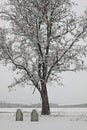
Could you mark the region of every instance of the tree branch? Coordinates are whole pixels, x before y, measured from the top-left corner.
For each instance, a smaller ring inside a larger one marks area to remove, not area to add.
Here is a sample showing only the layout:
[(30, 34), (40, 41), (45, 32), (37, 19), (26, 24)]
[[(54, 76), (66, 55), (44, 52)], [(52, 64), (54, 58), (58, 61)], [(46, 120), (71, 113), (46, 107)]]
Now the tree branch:
[(83, 31), (77, 35), (77, 36), (71, 44), (64, 52), (52, 65), (50, 68), (46, 77), (46, 81), (47, 81), (51, 73), (51, 72), (55, 66), (64, 56), (72, 47), (74, 44), (78, 39), (84, 32), (84, 28)]

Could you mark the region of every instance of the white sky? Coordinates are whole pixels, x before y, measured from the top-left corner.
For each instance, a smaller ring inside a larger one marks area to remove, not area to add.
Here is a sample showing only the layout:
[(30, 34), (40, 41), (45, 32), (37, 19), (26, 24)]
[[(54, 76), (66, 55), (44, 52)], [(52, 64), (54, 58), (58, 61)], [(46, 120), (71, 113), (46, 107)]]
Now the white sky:
[[(51, 88), (49, 85), (48, 89), (49, 101), (53, 103), (64, 104), (74, 104), (87, 103), (87, 72), (83, 71), (83, 72), (74, 73), (68, 72), (63, 74), (63, 82), (64, 86), (59, 86), (53, 85)], [(13, 80), (13, 76), (14, 74), (10, 71), (8, 71), (8, 68), (1, 65), (0, 66), (0, 101), (11, 102), (24, 103), (28, 104), (41, 102), (40, 101), (40, 97), (38, 92), (36, 92), (33, 96), (32, 94), (33, 88), (29, 86), (24, 88), (18, 87), (16, 87), (16, 91), (8, 92), (8, 86)], [(78, 12), (78, 15), (83, 14), (83, 10), (86, 9), (87, 9), (87, 0), (74, 0), (74, 1), (79, 3), (79, 6), (74, 8), (74, 10)], [(0, 1), (1, 6), (3, 5), (1, 4), (5, 1)], [(0, 25), (3, 26), (3, 22), (0, 22)]]

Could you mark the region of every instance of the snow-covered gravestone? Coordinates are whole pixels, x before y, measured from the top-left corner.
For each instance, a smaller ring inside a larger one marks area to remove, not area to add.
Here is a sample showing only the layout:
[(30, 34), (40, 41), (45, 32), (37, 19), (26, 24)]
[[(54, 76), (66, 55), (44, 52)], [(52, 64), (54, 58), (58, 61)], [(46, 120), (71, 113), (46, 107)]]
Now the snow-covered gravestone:
[(36, 110), (32, 110), (31, 115), (31, 121), (38, 121), (38, 114)]
[(16, 112), (16, 121), (23, 121), (23, 114), (21, 110), (22, 109), (18, 109)]

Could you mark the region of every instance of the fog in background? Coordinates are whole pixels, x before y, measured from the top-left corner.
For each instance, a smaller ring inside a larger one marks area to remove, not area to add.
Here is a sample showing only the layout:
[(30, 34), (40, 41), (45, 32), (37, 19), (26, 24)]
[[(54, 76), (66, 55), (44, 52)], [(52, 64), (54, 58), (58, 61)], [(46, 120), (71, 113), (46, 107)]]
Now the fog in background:
[[(48, 90), (49, 100), (51, 103), (66, 104), (80, 104), (87, 103), (87, 71), (81, 71), (76, 73), (72, 72), (68, 72), (64, 73), (61, 74), (63, 83), (63, 86), (59, 86), (56, 84), (55, 83), (48, 86)], [(9, 102), (18, 103), (22, 103), (29, 104), (41, 102), (40, 96), (38, 92), (36, 90), (34, 94), (32, 94), (33, 90), (33, 87), (31, 86), (24, 86), (26, 87), (17, 86), (12, 90), (14, 91), (9, 92), (8, 86), (12, 83), (14, 75), (9, 67), (3, 67), (3, 66), (0, 62), (0, 101)], [(78, 15), (83, 14), (85, 8), (86, 10), (87, 8), (87, 1), (85, 0), (73, 0), (79, 4), (77, 7), (74, 7), (74, 11), (76, 11)], [(2, 21), (0, 21), (0, 26), (4, 26), (4, 22)], [(4, 1), (0, 1), (0, 4), (2, 8), (2, 6), (5, 0)]]

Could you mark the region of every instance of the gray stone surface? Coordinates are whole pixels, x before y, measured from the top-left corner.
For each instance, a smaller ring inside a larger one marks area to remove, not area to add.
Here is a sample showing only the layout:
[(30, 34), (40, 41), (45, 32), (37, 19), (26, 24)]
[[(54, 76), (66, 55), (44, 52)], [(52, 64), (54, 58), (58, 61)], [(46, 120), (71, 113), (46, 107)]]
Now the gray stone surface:
[(31, 115), (31, 121), (38, 121), (38, 114), (36, 110), (32, 110)]
[(21, 110), (22, 109), (18, 109), (16, 112), (16, 121), (23, 121), (23, 114)]

